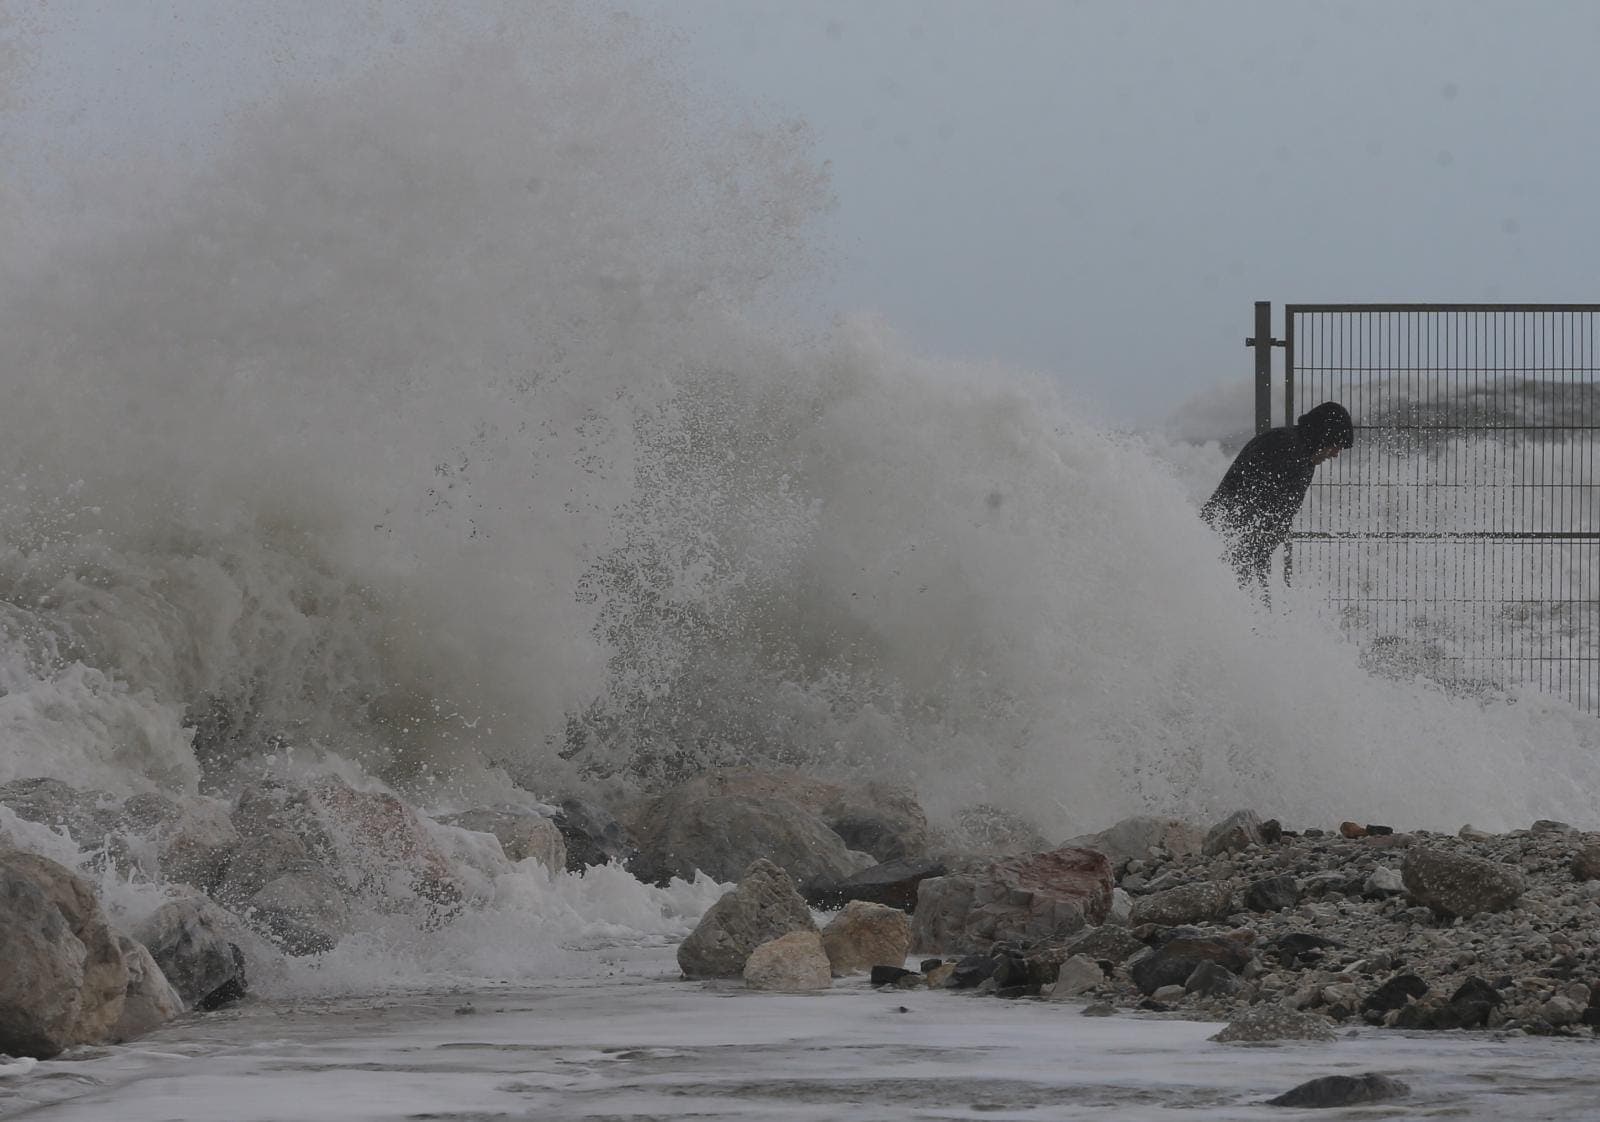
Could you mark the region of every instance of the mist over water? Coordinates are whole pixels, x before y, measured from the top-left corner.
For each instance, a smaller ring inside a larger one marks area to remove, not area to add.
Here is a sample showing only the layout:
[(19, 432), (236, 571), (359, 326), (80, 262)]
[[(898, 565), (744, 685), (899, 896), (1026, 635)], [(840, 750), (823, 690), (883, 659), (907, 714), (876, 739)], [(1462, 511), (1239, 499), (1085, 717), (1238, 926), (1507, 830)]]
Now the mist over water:
[(1220, 453), (1098, 428), (1048, 378), (931, 357), (866, 313), (815, 328), (807, 284), (825, 264), (828, 185), (804, 125), (720, 105), (675, 74), (669, 43), (587, 8), (511, 9), (490, 33), (441, 16), (372, 66), (302, 81), (287, 63), (271, 96), (233, 118), (197, 171), (177, 175), (88, 162), (43, 198), (15, 187), (4, 229), (25, 231), (29, 252), (5, 256), (0, 322), (6, 390), (0, 417), (0, 781), (40, 774), (109, 790), (218, 788), (258, 769), (358, 768), (430, 805), (473, 805), (517, 782), (540, 798), (585, 787), (615, 796), (734, 761), (901, 778), (941, 817), (982, 802), (1024, 814), (1054, 839), (1145, 811), (1211, 817), (1245, 805), (1299, 826), (1350, 818), (1408, 826), (1516, 826), (1544, 816), (1593, 825), (1593, 719), (1537, 694), (1485, 703), (1369, 672), (1308, 588), (1263, 611), (1236, 588), (1193, 504), (1226, 466)]

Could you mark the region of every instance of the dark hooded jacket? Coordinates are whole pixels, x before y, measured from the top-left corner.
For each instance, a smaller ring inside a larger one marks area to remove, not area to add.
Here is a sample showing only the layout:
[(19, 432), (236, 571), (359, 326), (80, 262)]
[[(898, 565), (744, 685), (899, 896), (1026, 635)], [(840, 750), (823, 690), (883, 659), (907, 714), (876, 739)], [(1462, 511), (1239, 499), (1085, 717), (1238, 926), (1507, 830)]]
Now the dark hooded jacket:
[(1265, 584), (1273, 552), (1288, 539), (1291, 524), (1302, 504), (1314, 474), (1316, 453), (1327, 447), (1351, 448), (1353, 441), (1353, 424), (1346, 408), (1329, 401), (1300, 416), (1296, 425), (1271, 429), (1252, 438), (1239, 453), (1201, 513), (1204, 520), (1229, 540), (1229, 557), (1243, 581), (1255, 580)]

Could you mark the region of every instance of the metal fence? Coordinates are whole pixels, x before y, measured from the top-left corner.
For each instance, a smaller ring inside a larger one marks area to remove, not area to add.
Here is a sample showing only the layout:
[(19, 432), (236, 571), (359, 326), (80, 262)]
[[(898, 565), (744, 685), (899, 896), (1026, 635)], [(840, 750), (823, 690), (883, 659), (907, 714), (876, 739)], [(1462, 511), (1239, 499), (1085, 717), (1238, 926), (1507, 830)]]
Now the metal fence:
[(1271, 337), (1271, 305), (1256, 306), (1257, 429), (1270, 427), (1274, 349), (1282, 352), (1283, 423), (1324, 400), (1339, 401), (1352, 411), (1356, 426), (1356, 447), (1318, 469), (1285, 558), (1285, 574), (1296, 586), (1320, 586), (1375, 668), (1402, 675), (1422, 674), (1460, 690), (1494, 696), (1529, 684), (1600, 712), (1600, 516), (1595, 434), (1600, 431), (1600, 359), (1596, 331), (1600, 305), (1286, 305), (1282, 339)]

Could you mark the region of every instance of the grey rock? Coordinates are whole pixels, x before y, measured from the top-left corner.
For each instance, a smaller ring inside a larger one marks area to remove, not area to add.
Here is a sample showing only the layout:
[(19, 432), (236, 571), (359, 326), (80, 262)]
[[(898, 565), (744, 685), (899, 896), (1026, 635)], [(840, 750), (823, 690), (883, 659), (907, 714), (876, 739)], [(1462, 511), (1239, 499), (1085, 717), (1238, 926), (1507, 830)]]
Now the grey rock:
[(1202, 881), (1179, 886), (1138, 898), (1133, 903), (1129, 922), (1132, 927), (1147, 924), (1173, 926), (1202, 922), (1223, 917), (1233, 911), (1233, 893), (1231, 884)]
[(231, 820), (229, 803), (199, 795), (178, 799), (155, 792), (131, 796), (123, 805), (121, 821), (128, 830), (147, 838), (155, 845), (159, 875), (164, 879), (192, 885), (211, 892), (220, 886), (232, 861), (241, 847), (241, 837)]
[(929, 842), (928, 823), (924, 812), (912, 794), (885, 783), (870, 782), (861, 787), (847, 786), (818, 809), (823, 822), (838, 835), (849, 849), (868, 853), (879, 863), (919, 857), (926, 852)]
[(1407, 1096), (1410, 1092), (1409, 1086), (1402, 1082), (1380, 1074), (1368, 1072), (1358, 1076), (1334, 1075), (1322, 1077), (1305, 1082), (1285, 1093), (1267, 1101), (1267, 1105), (1304, 1108), (1334, 1108), (1367, 1103), (1389, 1101)]
[(1057, 999), (1075, 997), (1105, 984), (1107, 980), (1097, 961), (1085, 955), (1077, 954), (1068, 958), (1062, 963), (1055, 983), (1047, 992), (1050, 997)]
[(22, 819), (67, 832), (82, 850), (101, 849), (115, 828), (119, 810), (117, 799), (104, 792), (78, 789), (55, 778), (41, 777), (16, 780), (0, 786), (0, 802)]
[(1243, 898), (1244, 907), (1255, 912), (1275, 912), (1295, 905), (1299, 899), (1299, 884), (1293, 875), (1282, 874), (1253, 881), (1246, 889)]
[(733, 881), (753, 860), (764, 859), (785, 870), (798, 885), (839, 881), (872, 864), (854, 854), (818, 815), (783, 795), (720, 793), (724, 789), (705, 779), (677, 787), (638, 806), (632, 813), (632, 832), (639, 850), (631, 868), (642, 880), (664, 884), (673, 877), (691, 879), (698, 870), (719, 881)]
[(1336, 1035), (1331, 1023), (1323, 1016), (1288, 1009), (1278, 1005), (1263, 1004), (1248, 1007), (1240, 1012), (1224, 1029), (1208, 1039), (1224, 1043), (1249, 1043), (1290, 1040), (1333, 1041)]
[(1123, 926), (1107, 924), (1091, 929), (1069, 942), (1066, 949), (1069, 953), (1083, 955), (1098, 961), (1108, 961), (1114, 964), (1119, 963), (1146, 949), (1146, 945)]
[(267, 934), (289, 956), (301, 956), (329, 951), (352, 930), (352, 909), (344, 889), (322, 870), (313, 867), (297, 872), (286, 872), (272, 879), (250, 898), (246, 911), (253, 926)]
[(1209, 997), (1225, 996), (1237, 993), (1242, 989), (1243, 983), (1239, 977), (1217, 962), (1207, 960), (1198, 964), (1183, 984), (1183, 989), (1188, 992)]
[(568, 868), (567, 848), (562, 832), (553, 820), (531, 811), (516, 810), (475, 809), (441, 817), (440, 822), (463, 829), (494, 835), (507, 859), (518, 862), (532, 858), (551, 872), (562, 872)]
[(682, 973), (691, 978), (740, 977), (755, 947), (793, 931), (815, 931), (812, 915), (785, 872), (769, 861), (759, 859), (751, 864), (735, 888), (710, 907), (678, 951), (677, 958)]
[(1090, 924), (1103, 924), (1110, 910), (1113, 887), (1109, 860), (1096, 850), (1066, 848), (996, 860), (972, 873), (924, 880), (919, 885), (918, 903), (913, 914), (913, 952), (936, 954), (956, 954), (985, 950), (998, 941), (1030, 942), (1070, 935)]
[(559, 812), (552, 818), (564, 840), (567, 872), (580, 872), (589, 866), (613, 863), (628, 865), (636, 855), (636, 849), (625, 827), (604, 808), (580, 798), (569, 796), (560, 800)]
[(1202, 848), (1203, 855), (1210, 856), (1242, 850), (1251, 845), (1260, 845), (1265, 842), (1261, 831), (1262, 823), (1258, 815), (1251, 810), (1238, 810), (1214, 826), (1207, 832)]
[(1437, 848), (1419, 846), (1409, 850), (1400, 869), (1404, 884), (1412, 899), (1439, 914), (1450, 916), (1470, 916), (1483, 912), (1499, 912), (1514, 906), (1524, 890), (1524, 881), (1518, 871), (1506, 865)]
[(1212, 936), (1193, 929), (1179, 929), (1163, 943), (1129, 959), (1127, 965), (1130, 976), (1141, 992), (1149, 996), (1164, 985), (1182, 985), (1202, 962), (1213, 962), (1236, 974), (1254, 957), (1248, 942), (1248, 932), (1225, 936)]
[(1115, 868), (1132, 861), (1147, 859), (1153, 849), (1177, 856), (1187, 856), (1199, 852), (1205, 836), (1199, 828), (1180, 819), (1137, 816), (1124, 819), (1097, 833), (1084, 835), (1063, 841), (1061, 845), (1100, 850), (1111, 860)]
[(904, 858), (875, 865), (835, 882), (822, 881), (811, 884), (805, 894), (810, 903), (820, 908), (839, 908), (853, 900), (862, 900), (897, 908), (909, 912), (915, 908), (919, 882), (932, 877), (944, 876), (950, 871), (944, 862), (930, 859)]
[(226, 925), (216, 913), (218, 909), (199, 898), (164, 903), (134, 934), (144, 944), (168, 981), (190, 1008), (214, 1009), (243, 995), (248, 987), (242, 950), (226, 937)]
[(1373, 870), (1364, 883), (1362, 892), (1369, 897), (1378, 897), (1404, 894), (1406, 890), (1402, 875), (1397, 871), (1384, 866), (1379, 866)]
[(87, 883), (63, 866), (32, 853), (0, 851), (0, 963), (0, 1052), (46, 1059), (77, 1043), (97, 1043), (109, 1038), (124, 1008), (129, 977), (121, 949)]
[(181, 996), (169, 983), (149, 952), (142, 944), (126, 936), (119, 936), (119, 943), (129, 975), (122, 1012), (108, 1035), (110, 1042), (119, 1043), (138, 1038), (170, 1021), (185, 1011)]

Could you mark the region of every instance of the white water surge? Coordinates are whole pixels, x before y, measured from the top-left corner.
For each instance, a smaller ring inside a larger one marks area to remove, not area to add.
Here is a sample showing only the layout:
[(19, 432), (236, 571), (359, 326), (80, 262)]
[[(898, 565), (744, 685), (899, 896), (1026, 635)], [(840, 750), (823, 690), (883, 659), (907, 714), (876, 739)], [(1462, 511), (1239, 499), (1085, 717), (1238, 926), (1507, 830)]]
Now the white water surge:
[[(539, 798), (585, 789), (611, 799), (715, 763), (742, 762), (899, 779), (940, 818), (980, 802), (1017, 812), (1057, 839), (1145, 811), (1211, 819), (1242, 805), (1305, 826), (1353, 818), (1409, 826), (1518, 826), (1542, 816), (1595, 826), (1597, 738), (1591, 718), (1536, 694), (1488, 703), (1449, 696), (1426, 682), (1373, 677), (1307, 589), (1266, 613), (1236, 588), (1194, 506), (1226, 465), (1221, 453), (1110, 432), (1076, 410), (1049, 378), (930, 357), (867, 314), (816, 327), (809, 293), (826, 233), (827, 183), (804, 126), (723, 106), (677, 76), (669, 45), (588, 5), (539, 4), (466, 21), (418, 7), (407, 42), (333, 77), (284, 66), (268, 96), (231, 116), (181, 173), (91, 160), (32, 176), (28, 131), (12, 129), (0, 282), (0, 781), (43, 774), (104, 791), (229, 789), (243, 775), (334, 770), (384, 781), (425, 807), (470, 807), (516, 783)], [(366, 932), (320, 964), (328, 989), (537, 974), (552, 960), (503, 953), (528, 916), (572, 911), (535, 941), (579, 941), (594, 924), (670, 937), (706, 899), (704, 885), (678, 904), (633, 885), (578, 886), (500, 884), (494, 907), (438, 933)]]

